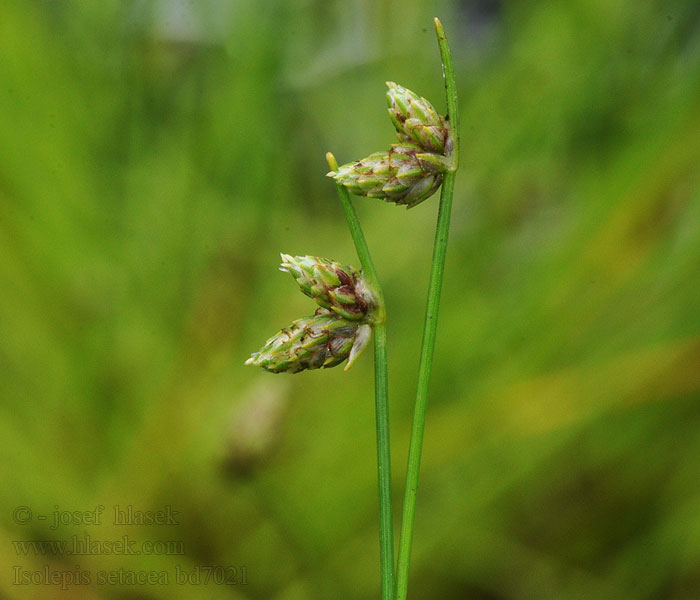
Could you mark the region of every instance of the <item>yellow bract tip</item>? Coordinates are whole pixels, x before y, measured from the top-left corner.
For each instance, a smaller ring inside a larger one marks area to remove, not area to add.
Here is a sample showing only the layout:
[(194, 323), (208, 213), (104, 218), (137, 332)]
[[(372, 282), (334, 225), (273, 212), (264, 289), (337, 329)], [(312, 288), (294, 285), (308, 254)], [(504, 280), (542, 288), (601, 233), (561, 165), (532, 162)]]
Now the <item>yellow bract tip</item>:
[(336, 159), (332, 153), (327, 151), (326, 155), (326, 159), (328, 163), (328, 164), (332, 171), (337, 171), (338, 169), (338, 164)]

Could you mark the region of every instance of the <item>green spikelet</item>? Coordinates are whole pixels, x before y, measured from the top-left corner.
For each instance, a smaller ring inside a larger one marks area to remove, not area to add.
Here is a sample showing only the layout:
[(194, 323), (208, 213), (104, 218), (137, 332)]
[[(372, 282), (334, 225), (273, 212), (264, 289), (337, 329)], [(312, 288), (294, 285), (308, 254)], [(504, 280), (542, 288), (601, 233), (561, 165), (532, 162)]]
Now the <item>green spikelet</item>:
[(259, 352), (253, 353), (245, 364), (259, 366), (267, 371), (275, 373), (295, 373), (305, 370), (333, 367), (348, 359), (345, 370), (349, 369), (357, 357), (366, 346), (371, 336), (371, 329), (370, 325), (347, 320), (328, 310), (319, 307), (314, 315), (296, 320), (287, 328), (283, 329), (265, 343)]
[(374, 298), (362, 276), (354, 268), (323, 258), (308, 256), (299, 256), (293, 257), (286, 254), (281, 254), (282, 262), (280, 269), (290, 273), (298, 284), (302, 292), (316, 301), (321, 307), (331, 310), (347, 320), (361, 320), (370, 318), (375, 304)]
[(452, 144), (449, 135), (449, 129), (444, 118), (437, 112), (430, 102), (411, 91), (393, 82), (387, 82), (388, 90), (386, 95), (389, 115), (397, 131), (400, 140), (416, 143), (427, 152), (445, 155), (450, 154)]
[(415, 144), (393, 144), (388, 152), (375, 153), (360, 161), (350, 163), (340, 166), (337, 171), (332, 171), (327, 174), (345, 187), (352, 193), (369, 197), (381, 198), (411, 208), (431, 196), (440, 186), (445, 166), (443, 157), (423, 151), (421, 147)]

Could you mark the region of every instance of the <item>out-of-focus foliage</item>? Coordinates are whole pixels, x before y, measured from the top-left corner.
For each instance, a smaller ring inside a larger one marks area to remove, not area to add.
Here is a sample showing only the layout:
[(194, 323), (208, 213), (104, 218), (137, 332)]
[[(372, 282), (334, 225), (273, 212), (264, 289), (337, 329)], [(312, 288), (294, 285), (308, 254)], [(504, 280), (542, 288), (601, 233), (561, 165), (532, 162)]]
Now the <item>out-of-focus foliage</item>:
[[(394, 140), (383, 97), (386, 79), (406, 85), (444, 109), (438, 53), (430, 18), (439, 13), (453, 45), (461, 95), (463, 163), (459, 172), (425, 445), (410, 589), (413, 598), (690, 600), (700, 596), (700, 9), (697, 1), (440, 2), (116, 1), (85, 2), (1, 0), (0, 13), (0, 545), (2, 598), (134, 598), (365, 599), (378, 597), (378, 539), (371, 352), (346, 374), (340, 369), (280, 377), (244, 367), (243, 362), (271, 333), (314, 308), (287, 277), (276, 272), (279, 252), (318, 255), (358, 266), (323, 156), (330, 149), (343, 163), (385, 148)], [(387, 297), (396, 515), (399, 511), (437, 198), (409, 211), (364, 198), (356, 201)], [(94, 539), (180, 540), (185, 555), (21, 556), (12, 540), (64, 540), (87, 534)], [(170, 585), (16, 585), (16, 568), (40, 572), (54, 570), (111, 570), (167, 572)], [(177, 585), (175, 570), (217, 565), (247, 568), (248, 585)], [(113, 506), (177, 510), (179, 525), (119, 526), (110, 522)], [(50, 527), (53, 510), (90, 510), (105, 505), (103, 524)], [(12, 520), (19, 504), (35, 511), (27, 525)]]

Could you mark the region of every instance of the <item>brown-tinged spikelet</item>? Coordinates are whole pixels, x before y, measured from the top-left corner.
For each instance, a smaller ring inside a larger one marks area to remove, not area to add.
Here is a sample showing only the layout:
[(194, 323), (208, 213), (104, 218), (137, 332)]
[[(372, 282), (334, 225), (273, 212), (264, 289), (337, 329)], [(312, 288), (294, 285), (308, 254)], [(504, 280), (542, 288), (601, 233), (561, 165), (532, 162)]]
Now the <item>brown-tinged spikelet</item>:
[(328, 176), (333, 178), (354, 194), (383, 199), (411, 208), (431, 196), (439, 187), (442, 181), (442, 174), (445, 169), (442, 157), (425, 151), (416, 144), (404, 143), (392, 145), (389, 152), (380, 152), (372, 154), (365, 159), (340, 166), (337, 171), (328, 172)]
[(371, 328), (369, 324), (344, 319), (337, 314), (324, 308), (319, 308), (314, 315), (296, 320), (288, 328), (284, 328), (268, 340), (258, 352), (252, 354), (245, 364), (259, 366), (268, 371), (276, 373), (295, 373), (305, 370), (333, 367), (348, 359), (345, 370), (349, 369), (356, 358), (365, 347), (371, 336)]

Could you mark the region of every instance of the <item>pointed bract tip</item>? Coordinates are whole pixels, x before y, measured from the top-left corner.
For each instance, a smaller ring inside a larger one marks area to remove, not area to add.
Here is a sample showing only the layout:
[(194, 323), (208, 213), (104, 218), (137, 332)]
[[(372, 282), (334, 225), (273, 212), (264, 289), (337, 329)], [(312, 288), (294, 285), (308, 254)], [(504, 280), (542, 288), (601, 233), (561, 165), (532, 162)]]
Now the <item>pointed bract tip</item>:
[(344, 367), (344, 371), (348, 371), (352, 366), (356, 360), (366, 347), (372, 335), (372, 329), (370, 325), (366, 324), (362, 324), (358, 328), (355, 334), (353, 345), (350, 352), (346, 366)]
[(336, 159), (332, 152), (327, 152), (326, 155), (326, 159), (328, 164), (330, 168), (334, 171), (338, 169), (338, 164)]
[(443, 25), (438, 17), (434, 17), (434, 25), (436, 33), (439, 39), (440, 38), (444, 38), (445, 36)]

